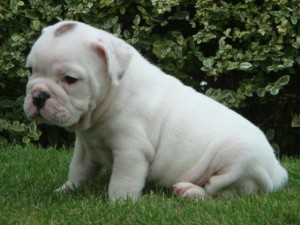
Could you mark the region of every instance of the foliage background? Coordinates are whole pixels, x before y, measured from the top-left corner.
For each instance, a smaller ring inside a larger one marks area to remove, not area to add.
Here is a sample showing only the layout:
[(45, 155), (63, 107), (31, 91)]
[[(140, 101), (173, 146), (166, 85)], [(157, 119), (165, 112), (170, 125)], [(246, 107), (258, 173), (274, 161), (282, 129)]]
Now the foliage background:
[(168, 0), (164, 1), (154, 0), (85, 0), (81, 1), (73, 0), (2, 0), (0, 4), (0, 119), (0, 144), (37, 142), (43, 145), (72, 145), (72, 135), (61, 129), (45, 125), (39, 125), (26, 119), (22, 110), (27, 73), (24, 67), (26, 58), (32, 44), (38, 37), (42, 28), (62, 20), (78, 20), (113, 33), (127, 41), (141, 51), (143, 55), (166, 72), (174, 75), (189, 85), (239, 112), (261, 128), (266, 134), (276, 151), (288, 155), (299, 155), (300, 134), (299, 130), (300, 122), (299, 86), (300, 40), (300, 0), (243, 0), (239, 1), (195, 0)]

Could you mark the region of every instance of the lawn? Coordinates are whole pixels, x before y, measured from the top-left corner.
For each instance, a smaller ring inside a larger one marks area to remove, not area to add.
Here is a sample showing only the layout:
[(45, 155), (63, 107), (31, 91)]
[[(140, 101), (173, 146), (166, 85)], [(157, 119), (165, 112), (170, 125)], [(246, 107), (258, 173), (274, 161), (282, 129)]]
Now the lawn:
[(119, 224), (188, 224), (268, 224), (300, 224), (300, 160), (295, 158), (283, 158), (282, 163), (288, 169), (290, 177), (288, 185), (283, 191), (266, 195), (255, 195), (230, 199), (211, 198), (204, 201), (191, 200), (173, 196), (171, 190), (163, 190), (156, 186), (147, 187), (142, 198), (135, 202), (127, 200), (113, 204), (109, 202), (106, 195), (109, 173), (104, 171), (97, 179), (89, 182), (83, 187), (78, 190), (56, 195), (53, 190), (61, 185), (67, 177), (68, 167), (72, 154), (69, 150), (44, 149), (31, 146), (26, 147), (12, 146), (7, 148), (0, 148), (0, 225), (14, 224), (31, 225), (56, 224)]

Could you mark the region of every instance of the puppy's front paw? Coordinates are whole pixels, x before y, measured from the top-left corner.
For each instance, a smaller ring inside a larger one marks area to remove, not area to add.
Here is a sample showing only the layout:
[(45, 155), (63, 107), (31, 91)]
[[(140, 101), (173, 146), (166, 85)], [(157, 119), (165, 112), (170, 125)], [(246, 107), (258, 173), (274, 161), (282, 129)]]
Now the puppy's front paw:
[(124, 191), (120, 191), (116, 192), (116, 191), (109, 190), (108, 194), (109, 200), (113, 202), (125, 200), (130, 199), (131, 201), (135, 201), (139, 198), (141, 194), (140, 192), (132, 193)]
[(174, 185), (173, 184), (173, 189), (175, 194), (183, 197), (187, 197), (199, 199), (204, 199), (207, 194), (205, 190), (201, 187), (188, 182), (181, 182)]
[(74, 190), (76, 189), (76, 185), (72, 184), (68, 182), (67, 182), (60, 187), (54, 190), (55, 193), (62, 193), (70, 190)]

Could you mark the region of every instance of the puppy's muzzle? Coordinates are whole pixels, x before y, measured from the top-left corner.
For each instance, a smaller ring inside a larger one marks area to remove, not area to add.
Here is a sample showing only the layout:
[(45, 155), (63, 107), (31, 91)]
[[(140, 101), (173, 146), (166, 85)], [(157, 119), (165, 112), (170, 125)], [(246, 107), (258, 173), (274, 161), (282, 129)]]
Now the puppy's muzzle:
[(33, 104), (39, 109), (43, 108), (47, 99), (49, 99), (51, 97), (49, 93), (45, 91), (36, 91), (32, 93), (33, 100)]

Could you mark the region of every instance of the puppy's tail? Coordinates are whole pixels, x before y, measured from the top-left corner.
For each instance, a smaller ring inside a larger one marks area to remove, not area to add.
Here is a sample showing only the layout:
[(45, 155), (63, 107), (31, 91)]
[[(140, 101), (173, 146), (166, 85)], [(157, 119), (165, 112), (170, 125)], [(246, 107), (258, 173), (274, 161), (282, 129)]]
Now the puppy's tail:
[(273, 168), (274, 168), (272, 172), (271, 177), (273, 184), (273, 191), (277, 191), (278, 190), (283, 189), (287, 182), (288, 178), (288, 174), (285, 168), (283, 168), (277, 160), (275, 160)]

